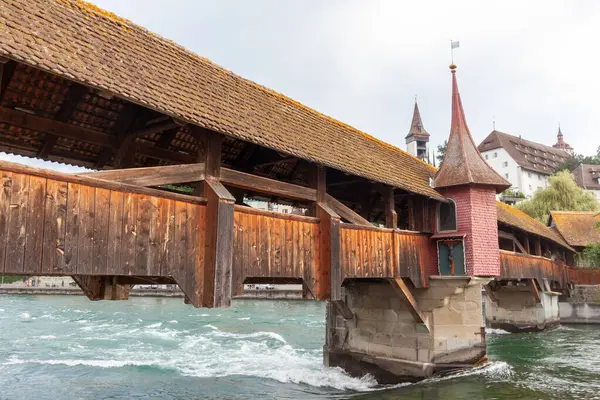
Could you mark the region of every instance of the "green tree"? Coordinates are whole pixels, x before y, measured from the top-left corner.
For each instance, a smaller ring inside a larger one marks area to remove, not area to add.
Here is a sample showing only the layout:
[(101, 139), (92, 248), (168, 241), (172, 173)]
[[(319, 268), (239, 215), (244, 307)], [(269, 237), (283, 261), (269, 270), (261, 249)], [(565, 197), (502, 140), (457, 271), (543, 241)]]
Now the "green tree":
[(447, 150), (448, 142), (446, 139), (443, 144), (437, 146), (437, 151), (436, 158), (438, 162), (438, 168), (441, 167), (445, 154)]
[(545, 224), (551, 211), (594, 211), (598, 210), (598, 203), (593, 194), (589, 193), (585, 191), (577, 185), (572, 175), (569, 171), (561, 171), (549, 178), (549, 186), (536, 192), (532, 199), (523, 201), (517, 205), (517, 208), (539, 221)]
[(584, 156), (580, 154), (575, 154), (567, 159), (567, 160), (557, 167), (556, 171), (561, 171), (565, 170), (572, 171), (581, 164), (600, 165), (600, 145), (597, 150), (597, 154), (594, 156)]

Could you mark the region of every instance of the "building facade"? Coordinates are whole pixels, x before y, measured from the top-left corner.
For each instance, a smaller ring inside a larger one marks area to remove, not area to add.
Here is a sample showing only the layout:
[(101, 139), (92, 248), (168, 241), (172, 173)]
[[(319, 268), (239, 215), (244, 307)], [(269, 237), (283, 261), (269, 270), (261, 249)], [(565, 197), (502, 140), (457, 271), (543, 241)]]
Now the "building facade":
[(576, 182), (578, 185), (588, 192), (593, 194), (600, 203), (600, 165), (580, 164), (576, 169), (572, 171)]
[[(511, 190), (521, 193), (527, 197), (532, 197), (537, 190), (547, 187), (549, 176), (570, 157), (569, 151), (529, 141), (516, 136), (493, 130), (478, 147), (478, 149), (488, 164), (504, 178), (511, 183)], [(563, 133), (558, 131), (561, 138)]]

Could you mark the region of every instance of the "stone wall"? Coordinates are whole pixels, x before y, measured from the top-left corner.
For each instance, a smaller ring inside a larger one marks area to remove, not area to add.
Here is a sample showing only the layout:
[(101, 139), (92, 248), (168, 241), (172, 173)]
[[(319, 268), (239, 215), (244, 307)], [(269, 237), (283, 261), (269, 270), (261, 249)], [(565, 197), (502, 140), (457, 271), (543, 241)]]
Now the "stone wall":
[(570, 295), (565, 302), (559, 302), (560, 319), (561, 323), (570, 324), (600, 324), (600, 285), (575, 285), (570, 292)]
[(489, 326), (511, 332), (517, 332), (540, 331), (557, 326), (559, 322), (558, 293), (539, 291), (539, 300), (537, 299), (531, 286), (524, 283), (493, 287), (486, 287), (486, 321)]
[(478, 280), (467, 277), (456, 278), (450, 277), (442, 278), (432, 277), (428, 289), (413, 289), (414, 297), (422, 314), (425, 318), (425, 324), (416, 320), (406, 302), (390, 283), (384, 280), (355, 282), (344, 287), (344, 297), (355, 318), (347, 320), (337, 313), (334, 320), (335, 333), (332, 345), (325, 349), (325, 365), (342, 367), (351, 374), (360, 376), (370, 372), (381, 383), (423, 379), (440, 370), (462, 366), (470, 366), (485, 357), (485, 338), (481, 336), (483, 327), (481, 285)]

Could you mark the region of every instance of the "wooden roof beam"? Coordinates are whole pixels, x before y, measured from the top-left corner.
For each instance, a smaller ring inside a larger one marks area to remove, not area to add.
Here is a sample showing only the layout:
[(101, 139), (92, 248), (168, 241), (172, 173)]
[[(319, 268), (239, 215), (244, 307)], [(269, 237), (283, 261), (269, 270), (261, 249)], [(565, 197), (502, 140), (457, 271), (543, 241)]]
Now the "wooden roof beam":
[[(71, 117), (84, 97), (89, 92), (89, 88), (85, 86), (73, 83), (70, 87), (59, 109), (54, 118), (54, 120), (61, 122), (67, 122)], [(59, 136), (52, 134), (48, 134), (43, 147), (38, 154), (37, 157), (43, 159), (48, 157), (58, 140)]]
[(225, 168), (221, 168), (220, 181), (224, 184), (249, 190), (288, 198), (301, 200), (316, 201), (317, 197), (316, 190), (302, 186), (279, 181)]
[[(135, 128), (135, 122), (136, 106), (129, 103), (125, 104), (114, 126), (113, 132), (118, 140), (126, 135), (131, 130)], [(100, 154), (96, 163), (95, 167), (99, 169), (103, 168), (113, 155), (113, 149), (109, 148), (105, 148)]]
[(326, 201), (330, 208), (342, 218), (354, 224), (366, 226), (371, 226), (368, 220), (364, 218), (347, 206), (341, 202), (330, 195), (326, 193)]
[(86, 176), (127, 184), (147, 187), (200, 181), (204, 180), (205, 164), (202, 163), (191, 164), (153, 167), (123, 169), (115, 170), (99, 171), (79, 174), (79, 175)]
[(0, 57), (0, 103), (5, 96), (6, 90), (11, 80), (13, 75), (16, 68), (16, 64), (15, 62), (3, 57)]

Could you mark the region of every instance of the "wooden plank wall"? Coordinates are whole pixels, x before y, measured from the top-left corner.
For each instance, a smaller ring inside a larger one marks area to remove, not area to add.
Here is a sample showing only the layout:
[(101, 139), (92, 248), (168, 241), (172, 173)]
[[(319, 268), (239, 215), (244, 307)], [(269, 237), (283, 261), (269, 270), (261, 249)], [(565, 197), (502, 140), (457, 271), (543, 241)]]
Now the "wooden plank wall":
[(241, 206), (235, 206), (234, 217), (234, 241), (232, 291), (235, 296), (241, 294), (244, 280), (248, 277), (293, 278), (303, 278), (310, 292), (314, 293), (314, 271), (318, 270), (319, 264), (319, 219), (257, 210)]
[(92, 186), (0, 170), (0, 273), (31, 275), (94, 275), (173, 276), (184, 289), (193, 278), (190, 272), (202, 266), (204, 213), (207, 206), (142, 194), (126, 193)]
[(429, 239), (426, 235), (410, 232), (381, 228), (350, 225), (342, 225), (341, 232), (341, 265), (344, 278), (390, 278), (401, 277), (410, 278), (415, 287), (425, 287), (427, 283), (426, 277), (428, 273), (429, 251)]
[(565, 264), (558, 260), (553, 260), (543, 257), (511, 252), (510, 251), (500, 250), (500, 255), (501, 271), (498, 279), (536, 279), (542, 288), (543, 286), (543, 279), (547, 279), (550, 282), (554, 281), (560, 288), (564, 288), (568, 281), (568, 268)]

